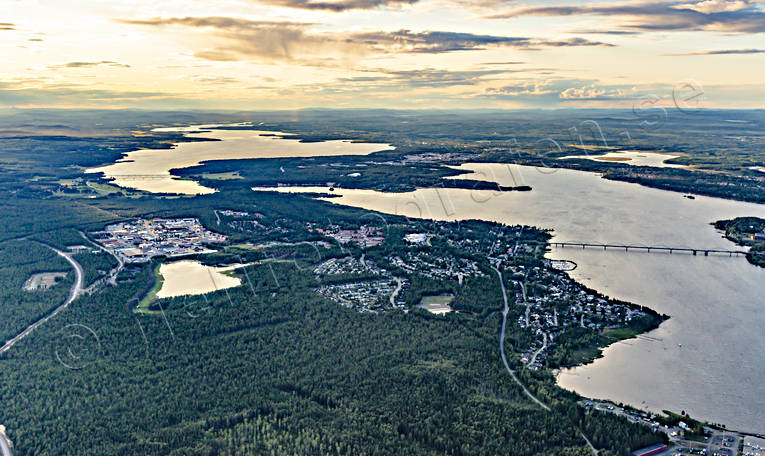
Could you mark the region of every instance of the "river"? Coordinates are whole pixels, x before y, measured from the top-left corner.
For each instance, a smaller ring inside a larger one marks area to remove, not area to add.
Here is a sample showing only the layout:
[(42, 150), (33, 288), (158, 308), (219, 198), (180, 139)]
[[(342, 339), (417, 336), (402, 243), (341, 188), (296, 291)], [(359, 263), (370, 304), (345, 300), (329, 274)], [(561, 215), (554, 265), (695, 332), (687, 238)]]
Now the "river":
[[(750, 265), (743, 257), (713, 256), (571, 248), (554, 248), (547, 257), (575, 261), (579, 267), (570, 273), (577, 280), (612, 297), (643, 304), (672, 317), (647, 335), (607, 347), (603, 357), (588, 365), (562, 371), (558, 377), (559, 385), (589, 397), (609, 399), (651, 410), (685, 411), (693, 416), (741, 430), (765, 433), (765, 269)], [(441, 220), (479, 219), (554, 229), (555, 240), (731, 249), (737, 248), (710, 225), (715, 220), (740, 216), (765, 216), (765, 206), (700, 196), (691, 201), (678, 193), (648, 188), (635, 184), (605, 180), (593, 173), (496, 164), (467, 164), (459, 167), (477, 173), (460, 177), (494, 181), (506, 186), (531, 185), (532, 192), (500, 192), (457, 189), (421, 189), (406, 193), (384, 193), (367, 190), (335, 189), (331, 202), (388, 213)], [(326, 188), (281, 188), (277, 191), (328, 192)]]
[(216, 190), (203, 186), (192, 180), (177, 178), (171, 175), (170, 170), (192, 167), (206, 161), (263, 158), (287, 158), (348, 155), (366, 155), (379, 151), (393, 149), (390, 145), (373, 143), (357, 143), (345, 140), (337, 140), (318, 142), (301, 142), (295, 139), (287, 139), (291, 135), (278, 132), (254, 130), (235, 130), (213, 129), (221, 125), (198, 125), (178, 128), (158, 128), (154, 131), (167, 132), (183, 132), (191, 138), (217, 139), (221, 141), (182, 142), (175, 144), (172, 149), (143, 149), (130, 152), (113, 164), (87, 170), (88, 173), (102, 173), (118, 186), (155, 193), (167, 193), (193, 195), (212, 193)]

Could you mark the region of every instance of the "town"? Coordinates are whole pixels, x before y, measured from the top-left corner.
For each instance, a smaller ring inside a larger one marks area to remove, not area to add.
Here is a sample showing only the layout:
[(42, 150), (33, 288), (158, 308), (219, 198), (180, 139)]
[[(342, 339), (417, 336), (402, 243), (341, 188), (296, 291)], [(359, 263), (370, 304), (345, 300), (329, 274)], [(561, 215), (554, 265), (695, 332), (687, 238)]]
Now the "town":
[(115, 256), (129, 263), (136, 263), (145, 262), (155, 257), (165, 256), (170, 258), (212, 252), (206, 245), (226, 242), (227, 236), (206, 230), (196, 218), (172, 219), (141, 219), (131, 222), (125, 222), (107, 226), (103, 232), (94, 233), (97, 242)]
[[(416, 308), (438, 315), (454, 312), (474, 312), (459, 299), (470, 286), (497, 287), (497, 272), (501, 271), (514, 302), (515, 331), (526, 334), (526, 344), (515, 347), (519, 361), (526, 369), (537, 370), (561, 363), (560, 353), (551, 359), (559, 344), (577, 330), (608, 339), (610, 332), (632, 327), (637, 321), (654, 321), (658, 317), (635, 305), (612, 300), (578, 284), (565, 271), (572, 266), (564, 261), (551, 261), (544, 258), (545, 238), (527, 238), (520, 227), (495, 227), (479, 236), (471, 229), (440, 223), (425, 231), (420, 223), (380, 227), (372, 223), (357, 225), (307, 223), (296, 225), (284, 220), (266, 220), (262, 214), (242, 211), (215, 210), (218, 226), (236, 232), (247, 226), (259, 227), (264, 243), (248, 244), (250, 249), (270, 256), (269, 250), (281, 251), (305, 244), (313, 245), (314, 250), (310, 256), (294, 256), (308, 264), (317, 284), (313, 290), (329, 302), (363, 313), (398, 311), (409, 312)], [(215, 244), (225, 256), (229, 236), (208, 231), (197, 219), (143, 219), (111, 225), (96, 235), (96, 241), (125, 262), (144, 262), (156, 257), (176, 257), (210, 253)], [(734, 449), (746, 443), (743, 438), (709, 429), (702, 444), (684, 439), (694, 430), (682, 421), (668, 425), (654, 415), (587, 399), (580, 404), (595, 412), (620, 414), (630, 421), (665, 433), (671, 443), (634, 451), (635, 455), (688, 453), (725, 456), (738, 454)], [(416, 288), (424, 285), (439, 292), (425, 293)], [(757, 441), (748, 441), (753, 449), (749, 454), (756, 455)], [(275, 232), (266, 226), (281, 227)]]

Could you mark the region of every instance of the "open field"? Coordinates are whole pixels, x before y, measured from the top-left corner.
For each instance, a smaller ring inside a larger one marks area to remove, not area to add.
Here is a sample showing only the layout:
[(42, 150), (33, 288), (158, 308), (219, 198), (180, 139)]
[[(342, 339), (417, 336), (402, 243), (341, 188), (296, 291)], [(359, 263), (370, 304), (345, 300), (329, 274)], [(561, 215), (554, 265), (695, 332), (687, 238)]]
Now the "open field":
[(65, 272), (53, 272), (49, 273), (40, 273), (32, 275), (25, 283), (23, 287), (24, 291), (46, 290), (56, 284), (68, 274)]

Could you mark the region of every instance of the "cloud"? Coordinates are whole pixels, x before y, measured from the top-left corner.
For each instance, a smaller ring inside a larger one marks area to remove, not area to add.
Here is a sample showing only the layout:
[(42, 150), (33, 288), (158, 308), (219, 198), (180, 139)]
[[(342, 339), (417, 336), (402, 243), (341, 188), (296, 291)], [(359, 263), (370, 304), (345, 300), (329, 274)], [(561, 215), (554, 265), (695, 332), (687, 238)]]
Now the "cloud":
[(291, 8), (339, 12), (351, 10), (365, 10), (378, 8), (388, 6), (397, 6), (413, 4), (419, 0), (351, 0), (329, 1), (297, 0), (260, 0), (260, 3)]
[(549, 82), (533, 81), (521, 81), (499, 87), (491, 87), (486, 90), (486, 94), (501, 95), (506, 97), (531, 96), (540, 96), (553, 94), (557, 94), (558, 90), (550, 86)]
[(647, 2), (599, 3), (571, 6), (573, 5), (532, 7), (525, 7), (490, 16), (495, 19), (504, 19), (525, 16), (615, 16), (626, 20), (620, 27), (627, 30), (652, 31), (714, 31), (752, 33), (765, 32), (765, 11), (759, 8), (759, 2), (736, 0), (731, 1), (715, 0), (708, 0), (694, 3), (683, 3), (674, 1), (666, 2), (651, 1)]
[(211, 30), (215, 36), (224, 42), (213, 48), (197, 50), (193, 55), (203, 59), (221, 61), (240, 60), (247, 56), (273, 58), (294, 58), (297, 54), (315, 52), (328, 45), (320, 36), (306, 33), (307, 29), (316, 24), (297, 22), (252, 21), (244, 19), (223, 17), (185, 17), (181, 18), (157, 18), (142, 20), (118, 20), (122, 23), (143, 26), (201, 28)]
[(603, 84), (596, 80), (577, 79), (549, 78), (547, 79), (506, 81), (500, 86), (485, 88), (482, 98), (490, 100), (511, 100), (534, 106), (545, 105), (549, 106), (577, 104), (594, 102), (601, 103), (616, 103), (623, 101), (641, 99), (650, 94), (667, 92), (668, 88), (657, 84), (639, 86), (614, 84)]
[(377, 76), (363, 76), (351, 78), (342, 78), (337, 81), (342, 85), (350, 83), (363, 85), (368, 87), (372, 86), (376, 88), (389, 87), (402, 88), (441, 87), (464, 86), (473, 85), (491, 80), (488, 76), (496, 76), (512, 72), (507, 70), (474, 70), (456, 71), (440, 69), (426, 68), (415, 70), (397, 70), (375, 69), (367, 70), (368, 72), (381, 74)]
[(694, 3), (688, 3), (679, 5), (680, 8), (689, 9), (704, 13), (712, 13), (730, 11), (737, 11), (753, 7), (758, 3), (748, 0), (707, 0)]
[(594, 84), (587, 86), (567, 88), (559, 93), (558, 97), (563, 100), (627, 100), (639, 98), (639, 95), (634, 87), (626, 89), (621, 87), (611, 88), (606, 88), (598, 87)]
[(539, 40), (523, 37), (513, 37), (438, 31), (413, 32), (408, 30), (400, 30), (392, 32), (375, 32), (359, 33), (351, 35), (347, 38), (357, 43), (362, 43), (379, 52), (440, 53), (457, 51), (482, 50), (491, 47), (509, 47), (525, 49), (537, 49), (543, 47), (600, 46), (611, 46), (610, 44), (577, 38), (558, 41)]
[(595, 34), (616, 35), (636, 35), (641, 33), (637, 31), (623, 30), (599, 30), (589, 29), (587, 30), (577, 30), (571, 31), (571, 33), (582, 34)]
[(106, 66), (122, 68), (130, 68), (130, 65), (117, 63), (112, 61), (107, 61), (89, 62), (79, 61), (77, 62), (71, 62), (59, 65), (50, 66), (49, 68), (90, 68), (100, 66)]
[(461, 51), (483, 50), (492, 47), (506, 47), (530, 50), (551, 47), (612, 46), (606, 43), (578, 38), (554, 41), (520, 37), (501, 36), (443, 31), (425, 31), (417, 32), (409, 30), (383, 31), (318, 32), (311, 29), (318, 24), (299, 22), (252, 21), (244, 19), (224, 17), (184, 17), (180, 18), (157, 18), (142, 20), (118, 20), (122, 23), (156, 27), (179, 27), (208, 29), (217, 40), (212, 47), (194, 51), (195, 56), (203, 59), (225, 61), (259, 58), (296, 60), (302, 58), (317, 61), (334, 56), (341, 58), (371, 54), (412, 53), (434, 54)]
[(726, 49), (722, 50), (711, 50), (699, 51), (686, 53), (668, 54), (664, 54), (667, 56), (687, 56), (710, 55), (729, 55), (752, 54), (756, 54), (765, 53), (765, 49)]
[(506, 62), (485, 62), (481, 64), (483, 65), (519, 65), (524, 64), (527, 62), (515, 61), (510, 61)]
[(14, 81), (0, 81), (0, 106), (13, 106), (36, 105), (90, 106), (94, 107), (105, 106), (112, 106), (116, 104), (128, 106), (138, 103), (146, 105), (174, 99), (181, 95), (155, 92), (115, 91), (89, 88), (85, 86), (73, 84), (51, 84), (39, 79), (27, 79)]

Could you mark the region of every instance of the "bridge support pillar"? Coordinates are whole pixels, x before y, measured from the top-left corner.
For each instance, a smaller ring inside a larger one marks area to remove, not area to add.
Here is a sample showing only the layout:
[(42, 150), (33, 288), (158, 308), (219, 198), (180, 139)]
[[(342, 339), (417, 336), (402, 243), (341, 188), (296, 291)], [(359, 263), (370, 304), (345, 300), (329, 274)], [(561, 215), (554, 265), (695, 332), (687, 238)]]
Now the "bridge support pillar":
[(693, 255), (696, 256), (697, 255), (697, 251), (695, 250), (693, 250)]
[(709, 251), (705, 251), (704, 254), (706, 256), (710, 255), (709, 254)]

